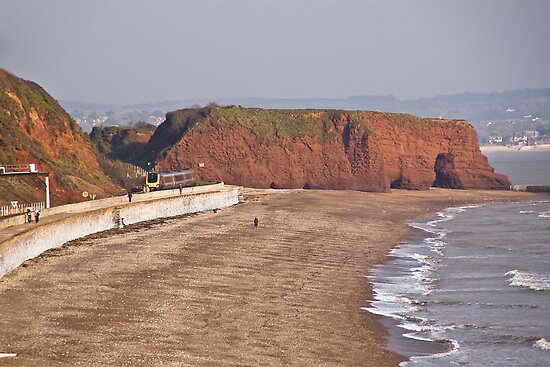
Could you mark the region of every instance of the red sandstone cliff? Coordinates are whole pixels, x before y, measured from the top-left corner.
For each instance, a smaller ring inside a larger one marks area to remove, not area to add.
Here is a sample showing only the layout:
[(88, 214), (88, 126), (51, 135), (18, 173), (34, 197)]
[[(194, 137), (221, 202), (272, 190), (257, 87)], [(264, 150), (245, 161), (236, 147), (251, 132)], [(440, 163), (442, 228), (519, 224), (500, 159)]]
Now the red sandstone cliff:
[(425, 119), (407, 115), (360, 111), (287, 110), (265, 110), (236, 107), (210, 107), (205, 109), (183, 110), (168, 114), (167, 120), (155, 133), (149, 143), (150, 151), (154, 150), (159, 169), (174, 169), (184, 167), (193, 167), (201, 179), (220, 179), (227, 183), (262, 188), (300, 188), (347, 189), (374, 191), (388, 191), (390, 187), (413, 189), (426, 189), (430, 187), (507, 189), (510, 183), (505, 176), (495, 173), (479, 150), (475, 129), (465, 121)]

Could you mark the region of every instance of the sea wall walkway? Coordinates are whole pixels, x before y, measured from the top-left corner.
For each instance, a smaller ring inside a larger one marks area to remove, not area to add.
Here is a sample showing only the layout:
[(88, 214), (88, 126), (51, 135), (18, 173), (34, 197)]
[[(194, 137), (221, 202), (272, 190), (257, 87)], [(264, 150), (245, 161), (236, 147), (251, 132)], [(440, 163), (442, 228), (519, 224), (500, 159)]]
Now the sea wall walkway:
[(39, 223), (25, 223), (25, 215), (20, 215), (0, 221), (0, 278), (27, 260), (35, 257), (47, 250), (61, 246), (67, 242), (93, 233), (153, 219), (224, 208), (238, 203), (242, 198), (242, 187), (225, 185), (221, 183), (214, 185), (184, 188), (181, 193), (179, 189), (160, 191), (133, 195), (131, 203), (126, 196), (116, 197), (60, 206), (42, 210)]

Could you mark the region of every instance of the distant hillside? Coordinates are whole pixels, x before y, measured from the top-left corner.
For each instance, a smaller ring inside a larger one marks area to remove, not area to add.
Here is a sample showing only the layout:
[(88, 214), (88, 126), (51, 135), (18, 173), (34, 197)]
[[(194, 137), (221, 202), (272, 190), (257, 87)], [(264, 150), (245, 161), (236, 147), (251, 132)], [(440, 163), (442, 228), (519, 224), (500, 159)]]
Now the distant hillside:
[[(51, 193), (52, 205), (84, 200), (82, 192), (87, 191), (100, 197), (114, 194), (121, 191), (103, 172), (99, 167), (95, 151), (89, 139), (75, 122), (51, 96), (37, 84), (17, 77), (0, 68), (0, 164), (11, 165), (35, 163), (39, 169), (50, 173)], [(44, 185), (35, 178), (11, 178), (1, 177), (0, 182), (0, 205), (16, 200), (22, 203), (44, 200)]]
[(508, 188), (510, 184), (506, 177), (495, 173), (479, 150), (476, 133), (472, 126), (463, 120), (429, 119), (403, 114), (361, 111), (325, 110), (271, 110), (234, 106), (220, 107), (211, 105), (204, 108), (186, 109), (168, 113), (165, 122), (159, 126), (145, 148), (142, 164), (148, 161), (156, 161), (158, 169), (194, 168), (199, 178), (223, 180), (227, 183), (262, 188), (300, 188), (347, 189), (373, 191), (387, 191), (391, 188), (426, 189), (432, 186), (455, 188)]
[[(321, 99), (317, 98), (301, 99), (235, 98), (220, 98), (168, 101), (121, 106), (93, 104), (71, 101), (61, 101), (64, 106), (87, 132), (95, 125), (127, 124), (131, 122), (143, 121), (158, 125), (164, 113), (185, 107), (204, 106), (212, 102), (222, 105), (237, 105), (270, 109), (301, 109), (306, 108), (385, 111), (399, 113), (407, 113), (428, 118), (465, 119), (471, 122), (478, 130), (481, 140), (486, 140), (489, 136), (518, 133), (524, 130), (546, 129), (550, 128), (550, 89), (531, 90), (525, 89), (496, 93), (466, 93), (438, 96), (413, 100), (398, 100), (393, 95), (381, 96), (355, 96), (343, 99)], [(493, 122), (487, 127), (489, 121)]]

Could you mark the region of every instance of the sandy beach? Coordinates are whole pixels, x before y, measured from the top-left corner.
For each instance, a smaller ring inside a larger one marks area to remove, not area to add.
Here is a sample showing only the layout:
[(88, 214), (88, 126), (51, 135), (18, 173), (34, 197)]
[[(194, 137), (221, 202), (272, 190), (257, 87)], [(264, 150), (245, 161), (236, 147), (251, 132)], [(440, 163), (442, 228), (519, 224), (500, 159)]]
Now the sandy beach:
[[(374, 316), (360, 309), (370, 300), (370, 288), (366, 276), (373, 265), (385, 261), (388, 250), (412, 234), (407, 221), (431, 215), (446, 207), (468, 204), (534, 200), (550, 196), (504, 191), (434, 190), (424, 191), (395, 191), (387, 194), (347, 191), (281, 190), (245, 190), (246, 203), (222, 210), (144, 223), (95, 235), (76, 241), (29, 261), (0, 280), (0, 353), (17, 353), (15, 357), (0, 358), (0, 366), (365, 366), (397, 366), (404, 358), (384, 349), (385, 331)], [(259, 217), (259, 228), (253, 226), (253, 217)]]
[(550, 144), (539, 144), (541, 145), (527, 146), (509, 146), (493, 145), (481, 146), (480, 148), (483, 154), (484, 153), (511, 152), (525, 153), (530, 152), (550, 152)]

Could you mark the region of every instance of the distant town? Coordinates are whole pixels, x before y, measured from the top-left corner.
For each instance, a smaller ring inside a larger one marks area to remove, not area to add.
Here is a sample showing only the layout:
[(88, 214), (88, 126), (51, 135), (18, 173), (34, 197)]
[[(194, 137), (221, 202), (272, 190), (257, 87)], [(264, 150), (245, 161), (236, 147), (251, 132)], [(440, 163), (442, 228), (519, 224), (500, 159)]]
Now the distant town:
[[(479, 140), (482, 145), (531, 146), (543, 144), (550, 144), (550, 125), (549, 120), (532, 114), (528, 114), (520, 117), (511, 117), (507, 119), (500, 119), (480, 121), (474, 124), (479, 136)], [(505, 111), (508, 113), (514, 113), (515, 109), (510, 107)]]
[(105, 111), (99, 110), (83, 111), (75, 109), (69, 112), (70, 114), (81, 128), (86, 132), (90, 132), (95, 126), (132, 126), (138, 123), (145, 123), (157, 126), (161, 124), (165, 119), (165, 112), (160, 110), (148, 111), (143, 110), (139, 111), (135, 110), (116, 112), (111, 110)]

